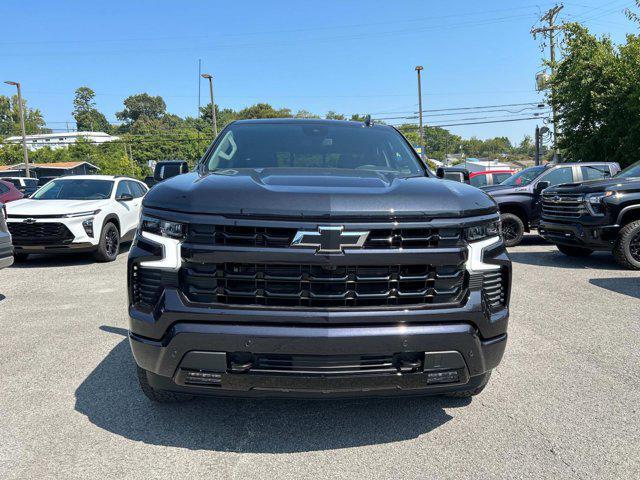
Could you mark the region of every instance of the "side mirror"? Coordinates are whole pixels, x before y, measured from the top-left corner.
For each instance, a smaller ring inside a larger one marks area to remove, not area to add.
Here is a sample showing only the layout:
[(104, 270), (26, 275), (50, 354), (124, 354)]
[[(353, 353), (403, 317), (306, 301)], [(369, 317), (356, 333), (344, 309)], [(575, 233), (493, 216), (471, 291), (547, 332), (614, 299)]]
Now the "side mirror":
[(535, 192), (536, 194), (540, 194), (543, 190), (549, 187), (550, 183), (547, 181), (541, 181), (537, 183), (535, 187)]
[(443, 167), (438, 167), (436, 171), (436, 175), (437, 177), (443, 179), (445, 175), (445, 171), (444, 171)]
[(127, 193), (123, 193), (116, 198), (117, 201), (121, 201), (125, 202), (133, 200), (134, 197), (131, 194)]

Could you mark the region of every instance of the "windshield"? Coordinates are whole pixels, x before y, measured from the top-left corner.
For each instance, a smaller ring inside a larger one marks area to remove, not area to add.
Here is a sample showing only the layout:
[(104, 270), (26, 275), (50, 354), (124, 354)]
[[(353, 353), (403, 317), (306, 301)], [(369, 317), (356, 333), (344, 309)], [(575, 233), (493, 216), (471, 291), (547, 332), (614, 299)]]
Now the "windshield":
[(424, 171), (411, 148), (397, 131), (389, 128), (365, 127), (361, 125), (338, 124), (332, 125), (313, 123), (278, 123), (232, 124), (224, 133), (223, 137), (213, 152), (204, 160), (205, 170), (228, 169), (299, 168), (321, 168), (377, 171), (394, 173), (404, 176), (426, 175)]
[(39, 200), (86, 200), (105, 199), (110, 197), (114, 181), (108, 180), (71, 179), (52, 180), (34, 194), (31, 198)]
[(626, 168), (617, 174), (616, 177), (631, 178), (636, 177), (640, 177), (640, 161), (639, 161), (635, 163)]
[(536, 166), (527, 168), (511, 176), (501, 183), (501, 185), (518, 186), (525, 186), (530, 184), (534, 180), (542, 173), (544, 172), (545, 168), (544, 166)]

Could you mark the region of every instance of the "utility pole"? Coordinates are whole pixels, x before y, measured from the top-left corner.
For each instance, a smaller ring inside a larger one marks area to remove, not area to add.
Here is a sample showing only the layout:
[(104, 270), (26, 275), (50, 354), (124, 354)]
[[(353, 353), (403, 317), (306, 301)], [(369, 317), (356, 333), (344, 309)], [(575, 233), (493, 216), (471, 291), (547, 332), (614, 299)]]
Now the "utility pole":
[(23, 106), (21, 94), (21, 86), (19, 82), (5, 81), (6, 84), (16, 86), (17, 90), (17, 95), (19, 107), (19, 113), (21, 126), (22, 140), (23, 150), (25, 169), (25, 174), (27, 178), (30, 178), (29, 160), (28, 155), (28, 151), (26, 143), (26, 135)]
[(214, 139), (217, 135), (217, 126), (215, 106), (214, 100), (213, 87), (213, 78), (211, 74), (204, 73), (200, 76), (209, 80), (210, 91), (211, 107), (212, 119), (212, 123), (214, 134)]
[(418, 89), (419, 111), (419, 132), (421, 152), (421, 157), (424, 161), (426, 157), (424, 137), (423, 122), (422, 96), (421, 89), (421, 72), (424, 68), (421, 66), (416, 66), (415, 69), (417, 71)]
[(200, 116), (201, 98), (201, 59), (199, 59), (198, 62), (198, 103), (197, 116), (196, 118)]
[(535, 134), (535, 166), (539, 166), (540, 164), (540, 129), (538, 125), (536, 125)]
[(553, 76), (555, 72), (556, 65), (555, 56), (555, 31), (564, 29), (564, 25), (556, 25), (555, 21), (559, 12), (563, 9), (563, 5), (561, 4), (552, 8), (541, 18), (541, 22), (547, 22), (548, 26), (536, 28), (532, 28), (531, 33), (535, 39), (538, 33), (549, 37), (550, 57), (550, 65), (552, 82), (551, 85), (551, 98), (552, 116), (553, 130), (554, 128), (553, 138), (554, 158), (557, 154), (557, 138), (559, 129), (557, 116), (556, 105), (555, 89), (553, 81)]

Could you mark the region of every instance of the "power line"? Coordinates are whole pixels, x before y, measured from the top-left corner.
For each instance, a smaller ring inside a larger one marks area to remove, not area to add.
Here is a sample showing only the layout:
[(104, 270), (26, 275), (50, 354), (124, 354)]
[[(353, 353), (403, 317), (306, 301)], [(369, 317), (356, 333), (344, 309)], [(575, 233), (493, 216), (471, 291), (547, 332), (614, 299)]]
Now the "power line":
[[(521, 14), (489, 19), (467, 21), (455, 24), (443, 24), (431, 26), (376, 32), (355, 33), (329, 37), (321, 37), (306, 39), (299, 39), (294, 42), (289, 39), (278, 41), (270, 41), (242, 43), (216, 43), (206, 48), (225, 49), (235, 50), (250, 47), (275, 46), (291, 46), (296, 47), (300, 45), (328, 42), (369, 39), (373, 35), (378, 39), (390, 36), (394, 37), (410, 35), (417, 33), (442, 30), (443, 29), (468, 28), (480, 26), (485, 26), (512, 21), (519, 18), (531, 18), (531, 14)], [(73, 51), (41, 51), (29, 53), (3, 53), (4, 56), (48, 56), (63, 55), (67, 57), (77, 55), (102, 55), (115, 54), (122, 55), (131, 53), (136, 55), (145, 54), (167, 54), (192, 53), (197, 52), (199, 47), (192, 48), (162, 49), (137, 49), (128, 51), (123, 49), (101, 51), (95, 50)]]
[[(489, 124), (498, 123), (502, 123), (522, 121), (533, 120), (540, 120), (540, 117), (530, 117), (526, 118), (514, 119), (503, 120), (485, 121), (477, 122), (461, 123), (457, 123), (438, 125), (434, 125), (432, 126), (443, 127), (459, 126), (470, 125)], [(408, 126), (404, 125), (403, 124), (402, 129), (409, 129), (414, 130), (418, 128), (418, 125), (412, 125)]]
[[(331, 26), (323, 26), (265, 31), (249, 32), (225, 33), (225, 37), (244, 37), (255, 35), (268, 35), (279, 34), (302, 33), (312, 31), (349, 29), (384, 25), (408, 23), (419, 23), (450, 18), (470, 17), (495, 13), (501, 13), (522, 10), (526, 10), (541, 6), (537, 3), (532, 4), (498, 9), (477, 11), (473, 12), (462, 12), (440, 16), (417, 17), (411, 18), (359, 24), (347, 24)], [(130, 42), (170, 40), (194, 40), (215, 38), (215, 35), (189, 35), (183, 36), (138, 37), (122, 38), (92, 39), (54, 40), (0, 42), (2, 46), (20, 45), (63, 44), (90, 44), (120, 42)], [(552, 2), (545, 2), (546, 5)]]
[[(472, 113), (491, 113), (506, 112), (512, 114), (518, 114), (524, 112), (528, 110), (532, 110), (541, 107), (534, 106), (523, 108), (519, 110), (498, 109), (480, 110), (473, 110)], [(435, 113), (437, 114), (423, 115), (426, 117), (432, 117), (455, 116), (464, 115), (467, 111), (460, 111), (453, 113)], [(410, 116), (388, 117), (377, 117), (373, 120), (395, 120), (410, 119), (414, 119), (419, 118), (415, 115)], [(416, 112), (411, 112), (415, 114)]]

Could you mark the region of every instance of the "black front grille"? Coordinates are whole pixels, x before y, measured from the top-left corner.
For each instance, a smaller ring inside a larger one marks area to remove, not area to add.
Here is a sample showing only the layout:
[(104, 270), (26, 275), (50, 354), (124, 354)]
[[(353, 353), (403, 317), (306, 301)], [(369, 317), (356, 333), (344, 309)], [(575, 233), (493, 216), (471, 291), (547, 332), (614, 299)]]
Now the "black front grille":
[[(197, 224), (190, 224), (188, 234), (187, 242), (199, 244), (247, 247), (289, 248), (298, 228), (240, 226)], [(461, 229), (409, 228), (396, 228), (394, 229), (372, 229), (364, 245), (365, 249), (427, 248), (450, 247), (461, 245)], [(316, 230), (312, 227), (299, 229), (302, 230)]]
[(11, 233), (14, 245), (24, 246), (35, 245), (63, 245), (73, 242), (74, 236), (71, 231), (62, 223), (42, 223), (8, 222), (9, 233)]
[(181, 287), (186, 296), (193, 302), (245, 305), (284, 306), (318, 308), (366, 306), (448, 304), (460, 304), (466, 292), (466, 277), (463, 265), (445, 266), (340, 266), (224, 263), (214, 264), (186, 263), (181, 270)]
[(501, 269), (496, 271), (491, 271), (483, 273), (483, 291), (486, 300), (491, 310), (497, 310), (503, 307), (506, 303), (506, 283), (505, 274)]
[(400, 372), (422, 371), (424, 360), (424, 353), (404, 353), (393, 355), (330, 355), (324, 356), (306, 355), (258, 354), (252, 356), (249, 372), (265, 374), (295, 374), (329, 376), (367, 374), (396, 374)]
[(587, 213), (587, 211), (583, 201), (583, 196), (580, 194), (543, 194), (542, 211), (543, 217), (564, 218), (575, 219)]

